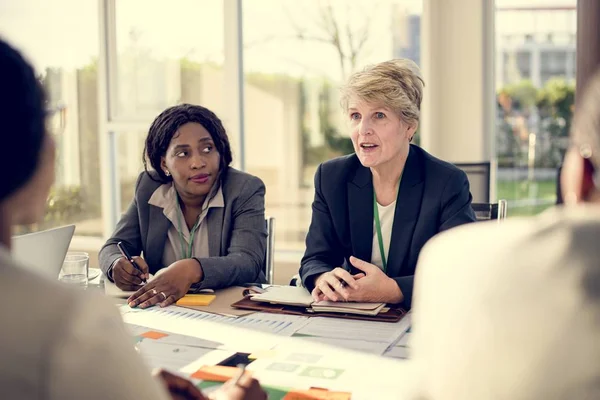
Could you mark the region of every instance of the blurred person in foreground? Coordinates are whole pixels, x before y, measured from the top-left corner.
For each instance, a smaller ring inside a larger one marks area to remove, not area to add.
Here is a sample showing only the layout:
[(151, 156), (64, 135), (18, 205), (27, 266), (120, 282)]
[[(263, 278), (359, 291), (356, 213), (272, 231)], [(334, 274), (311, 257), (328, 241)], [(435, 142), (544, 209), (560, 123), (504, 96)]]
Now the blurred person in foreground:
[[(116, 308), (105, 299), (61, 286), (58, 282), (48, 281), (22, 268), (12, 259), (10, 251), (13, 226), (34, 223), (42, 219), (49, 190), (54, 180), (55, 145), (45, 126), (46, 114), (44, 95), (33, 69), (18, 52), (0, 39), (0, 134), (6, 143), (0, 162), (0, 168), (7, 172), (0, 188), (0, 301), (0, 320), (2, 324), (2, 339), (0, 343), (0, 386), (3, 398), (12, 399), (169, 399), (205, 399), (202, 394), (190, 381), (161, 370), (154, 380), (134, 348), (132, 338), (127, 333)], [(213, 396), (219, 399), (263, 399), (267, 397), (254, 379), (244, 376), (237, 385), (227, 384)]]
[(467, 175), (452, 164), (439, 160), (411, 142), (418, 128), (424, 85), (419, 68), (412, 60), (396, 59), (373, 65), (353, 74), (344, 87), (342, 93), (342, 106), (355, 153), (324, 162), (319, 166), (315, 175), (315, 194), (312, 206), (312, 219), (306, 239), (306, 249), (299, 272), (304, 286), (311, 292), (315, 300), (397, 303), (407, 309), (411, 307), (414, 274), (420, 249), (434, 235), (459, 225), (475, 221)]
[(438, 236), (425, 246), (419, 260), (415, 286), (411, 361), (416, 368), (419, 378), (416, 399), (543, 399), (547, 400), (600, 399), (600, 74), (596, 73), (577, 108), (561, 176), (561, 186), (565, 204), (532, 218), (510, 219), (499, 225), (495, 222), (480, 223), (462, 227)]

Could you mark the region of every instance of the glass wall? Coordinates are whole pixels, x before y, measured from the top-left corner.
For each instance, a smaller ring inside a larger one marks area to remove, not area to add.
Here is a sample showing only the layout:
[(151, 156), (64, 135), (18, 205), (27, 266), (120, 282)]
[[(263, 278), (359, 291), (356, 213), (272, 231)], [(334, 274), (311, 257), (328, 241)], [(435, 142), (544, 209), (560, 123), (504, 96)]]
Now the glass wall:
[(98, 18), (97, 3), (73, 0), (57, 0), (50, 2), (41, 2), (36, 0), (0, 1), (0, 35), (22, 50), (33, 64), (48, 94), (49, 127), (57, 143), (56, 180), (48, 200), (48, 212), (43, 223), (33, 227), (22, 227), (19, 232), (48, 228), (75, 222), (77, 235), (101, 236), (101, 218), (97, 106)]
[(319, 163), (331, 158), (353, 152), (339, 104), (339, 85), (353, 72), (371, 63), (383, 61), (395, 57), (409, 57), (419, 62), (420, 1), (406, 1), (334, 0), (327, 2), (316, 0), (262, 0), (243, 2), (243, 30), (244, 34), (246, 169), (264, 180), (267, 187), (267, 213), (277, 219), (276, 240), (277, 250), (303, 251), (306, 232), (310, 221), (313, 196), (313, 176)]
[(212, 110), (223, 119), (227, 128), (227, 103), (224, 94), (223, 62), (224, 57), (223, 44), (223, 1), (174, 0), (170, 2), (139, 0), (120, 0), (115, 3), (116, 7), (115, 35), (116, 39), (115, 81), (112, 86), (116, 89), (114, 106), (110, 111), (111, 120), (116, 122), (116, 172), (120, 184), (116, 191), (121, 210), (125, 210), (133, 198), (134, 186), (139, 173), (143, 170), (142, 159), (145, 138), (152, 120), (167, 107), (184, 102), (202, 105)]
[(537, 214), (556, 202), (557, 169), (560, 165), (566, 148), (573, 110), (575, 84), (576, 0), (562, 1), (559, 6), (553, 1), (534, 1), (496, 0), (496, 80), (497, 102), (496, 154), (498, 162), (497, 181), (497, 198), (508, 200), (509, 216)]

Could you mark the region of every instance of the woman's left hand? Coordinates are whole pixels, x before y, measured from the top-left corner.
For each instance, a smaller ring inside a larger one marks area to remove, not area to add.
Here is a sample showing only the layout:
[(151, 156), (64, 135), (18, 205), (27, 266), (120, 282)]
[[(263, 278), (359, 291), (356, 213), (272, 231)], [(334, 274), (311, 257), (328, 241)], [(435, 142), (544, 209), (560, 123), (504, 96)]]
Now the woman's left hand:
[(401, 302), (404, 297), (399, 287), (395, 281), (389, 277), (377, 266), (352, 256), (350, 259), (351, 264), (358, 269), (364, 272), (365, 276), (356, 281), (358, 288), (354, 289), (350, 287), (345, 288), (349, 291), (348, 301), (359, 302), (382, 302), (395, 304)]
[(188, 291), (191, 285), (201, 280), (202, 276), (201, 267), (196, 259), (185, 259), (177, 261), (172, 264), (138, 291), (129, 297), (128, 302), (130, 307), (139, 307), (143, 309), (157, 304), (161, 307), (165, 307), (174, 303), (185, 295)]

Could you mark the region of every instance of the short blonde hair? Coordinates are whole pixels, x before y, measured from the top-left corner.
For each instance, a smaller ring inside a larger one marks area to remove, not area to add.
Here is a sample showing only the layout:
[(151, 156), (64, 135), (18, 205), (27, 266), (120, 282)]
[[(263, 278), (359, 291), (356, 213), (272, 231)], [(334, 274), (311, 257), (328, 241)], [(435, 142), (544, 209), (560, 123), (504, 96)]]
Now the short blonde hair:
[(410, 59), (395, 59), (368, 66), (362, 70), (351, 75), (346, 84), (342, 87), (341, 102), (343, 109), (347, 110), (350, 98), (355, 96), (364, 101), (383, 105), (392, 109), (405, 122), (412, 125), (418, 123), (420, 116), (420, 108), (423, 95), (424, 82), (419, 67)]

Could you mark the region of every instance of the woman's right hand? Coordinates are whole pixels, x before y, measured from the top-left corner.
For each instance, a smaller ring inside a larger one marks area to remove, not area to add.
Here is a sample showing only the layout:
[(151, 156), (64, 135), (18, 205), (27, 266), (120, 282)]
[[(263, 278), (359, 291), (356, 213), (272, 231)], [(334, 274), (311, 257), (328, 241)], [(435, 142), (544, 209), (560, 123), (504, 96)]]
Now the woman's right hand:
[(143, 258), (135, 256), (132, 258), (140, 268), (141, 272), (131, 264), (124, 256), (118, 259), (113, 266), (112, 271), (112, 276), (116, 286), (125, 291), (133, 291), (138, 290), (140, 285), (149, 278), (149, 269), (147, 264)]
[(236, 384), (231, 380), (227, 381), (222, 387), (215, 391), (210, 393), (208, 396), (210, 400), (266, 400), (267, 396), (266, 392), (261, 387), (257, 380), (247, 375), (243, 375)]
[(344, 287), (348, 286), (354, 289), (358, 289), (358, 286), (355, 281), (365, 276), (363, 272), (352, 276), (347, 270), (338, 267), (333, 270), (319, 275), (315, 280), (315, 287), (312, 292), (313, 299), (318, 302), (323, 300), (336, 301), (346, 301), (349, 296), (349, 291)]

